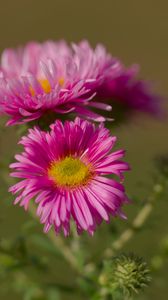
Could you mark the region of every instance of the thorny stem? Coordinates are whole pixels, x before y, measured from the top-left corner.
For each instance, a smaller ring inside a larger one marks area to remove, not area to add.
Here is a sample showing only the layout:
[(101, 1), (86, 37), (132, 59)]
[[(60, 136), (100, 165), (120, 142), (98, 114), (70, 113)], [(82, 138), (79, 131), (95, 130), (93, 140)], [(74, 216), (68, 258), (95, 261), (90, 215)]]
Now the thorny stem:
[(112, 244), (111, 248), (106, 249), (104, 253), (105, 257), (110, 257), (114, 255), (115, 255), (116, 252), (122, 249), (125, 244), (133, 237), (137, 230), (141, 229), (151, 213), (153, 209), (153, 204), (161, 190), (159, 189), (161, 188), (160, 185), (156, 185), (154, 188), (154, 189), (151, 196), (149, 197), (147, 202), (139, 212), (136, 216), (132, 222), (131, 226), (122, 233), (121, 234), (118, 239), (115, 240)]
[[(56, 236), (56, 234), (52, 231), (50, 230), (47, 235), (48, 237), (56, 248), (58, 249), (65, 259), (71, 266), (75, 272), (80, 273), (81, 273), (75, 257), (71, 251), (69, 247), (67, 247), (63, 240), (60, 236)], [(29, 207), (29, 211), (31, 215), (35, 218), (36, 218), (36, 209), (34, 205), (34, 204), (31, 203)]]

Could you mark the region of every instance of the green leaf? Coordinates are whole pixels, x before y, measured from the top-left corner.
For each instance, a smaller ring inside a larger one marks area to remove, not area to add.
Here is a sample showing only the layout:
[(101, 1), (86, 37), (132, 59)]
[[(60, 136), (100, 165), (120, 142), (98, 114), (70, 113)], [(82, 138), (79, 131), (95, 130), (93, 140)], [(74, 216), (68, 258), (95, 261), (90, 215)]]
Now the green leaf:
[(46, 299), (43, 294), (43, 293), (38, 287), (34, 286), (33, 287), (29, 287), (26, 291), (24, 295), (24, 296), (23, 300), (46, 300)]
[(23, 224), (21, 229), (24, 235), (25, 234), (27, 235), (32, 234), (33, 229), (37, 226), (37, 224), (36, 220), (30, 219), (32, 220), (29, 220)]
[(17, 260), (16, 260), (11, 256), (7, 254), (0, 254), (0, 269), (6, 267), (4, 268), (9, 268), (15, 266), (17, 264)]
[(60, 294), (58, 290), (56, 289), (52, 289), (54, 288), (50, 289), (49, 290), (47, 294), (47, 300), (60, 300), (61, 298), (60, 299)]
[(56, 249), (49, 239), (44, 235), (36, 234), (34, 234), (30, 239), (32, 243), (36, 246), (37, 246), (42, 250), (47, 251), (55, 255), (59, 255), (60, 257), (60, 252)]

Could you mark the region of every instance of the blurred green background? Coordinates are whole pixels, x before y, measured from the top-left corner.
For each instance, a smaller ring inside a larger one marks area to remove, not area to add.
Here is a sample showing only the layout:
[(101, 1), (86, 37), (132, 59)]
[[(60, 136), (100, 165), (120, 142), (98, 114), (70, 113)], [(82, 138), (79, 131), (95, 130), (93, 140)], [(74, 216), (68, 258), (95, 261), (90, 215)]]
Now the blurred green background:
[[(126, 66), (138, 62), (141, 66), (141, 77), (154, 81), (158, 92), (168, 98), (168, 91), (167, 87), (168, 77), (167, 73), (168, 67), (168, 2), (164, 0), (143, 0), (139, 1), (131, 0), (101, 0), (50, 0), (46, 1), (42, 0), (0, 0), (0, 51), (8, 47), (14, 47), (25, 43), (30, 40), (65, 39), (70, 42), (77, 42), (84, 38), (88, 39), (93, 47), (99, 42), (103, 43), (112, 54), (120, 58)], [(128, 192), (132, 197), (136, 196), (144, 201), (152, 182), (153, 159), (156, 155), (168, 153), (168, 121), (161, 122), (146, 116), (138, 115), (133, 117), (131, 121), (114, 128), (112, 132), (118, 135), (120, 145), (127, 149), (127, 158), (133, 169), (127, 176), (126, 183)], [(168, 232), (167, 216), (168, 206), (167, 198), (156, 204), (155, 210), (150, 218), (148, 230), (140, 233), (126, 246), (126, 250), (131, 251), (135, 250), (140, 256), (144, 256), (147, 260), (154, 254), (160, 239)], [(1, 198), (0, 221), (0, 239), (17, 235), (22, 225), (29, 217), (23, 210), (12, 206), (11, 199), (7, 192), (7, 185), (4, 179), (5, 174), (1, 171), (0, 178), (0, 194)], [(8, 161), (15, 154), (17, 138), (14, 128), (3, 128), (4, 120), (1, 120), (0, 139), (0, 162)], [(168, 265), (165, 265), (160, 274), (148, 290), (145, 296), (141, 296), (141, 299), (166, 300), (168, 291), (167, 283), (168, 279)], [(19, 295), (7, 294), (1, 288), (0, 299), (10, 300), (19, 299)], [(64, 278), (64, 270), (59, 268), (59, 262), (55, 262), (55, 268), (60, 278)], [(127, 211), (130, 218), (134, 215), (134, 207), (128, 207)], [(68, 279), (68, 273), (66, 269), (66, 276)], [(45, 274), (50, 278), (51, 274)], [(100, 235), (98, 230), (96, 235)]]

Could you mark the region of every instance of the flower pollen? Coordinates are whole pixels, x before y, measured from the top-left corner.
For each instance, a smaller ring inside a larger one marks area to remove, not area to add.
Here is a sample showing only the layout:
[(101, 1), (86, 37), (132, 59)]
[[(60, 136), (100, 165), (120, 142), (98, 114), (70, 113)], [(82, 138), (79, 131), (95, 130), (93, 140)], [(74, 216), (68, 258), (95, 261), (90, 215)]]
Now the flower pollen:
[(58, 81), (59, 84), (62, 88), (65, 82), (65, 79), (62, 77), (60, 77)]
[(51, 92), (51, 87), (49, 81), (46, 79), (40, 79), (39, 82), (43, 90), (48, 94)]
[(51, 166), (48, 171), (49, 176), (52, 178), (57, 185), (65, 187), (75, 187), (81, 185), (85, 185), (89, 178), (91, 174), (89, 167), (84, 164), (81, 160), (77, 158), (73, 158), (72, 156), (67, 156), (62, 160), (60, 160), (55, 162), (51, 164)]

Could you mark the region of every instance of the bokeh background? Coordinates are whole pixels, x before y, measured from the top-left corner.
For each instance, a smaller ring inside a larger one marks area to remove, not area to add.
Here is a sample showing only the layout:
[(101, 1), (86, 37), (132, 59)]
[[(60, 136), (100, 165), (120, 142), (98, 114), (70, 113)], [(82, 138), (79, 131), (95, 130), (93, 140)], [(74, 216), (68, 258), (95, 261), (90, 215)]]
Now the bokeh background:
[[(70, 42), (77, 42), (84, 38), (89, 40), (93, 47), (99, 42), (103, 43), (112, 54), (120, 58), (126, 66), (135, 63), (139, 63), (141, 67), (141, 77), (152, 80), (156, 83), (156, 90), (166, 98), (168, 94), (168, 61), (167, 57), (168, 49), (168, 2), (164, 0), (143, 0), (139, 1), (131, 0), (87, 0), (83, 1), (77, 0), (4, 0), (0, 0), (0, 52), (5, 48), (21, 45), (31, 40), (43, 41), (47, 39), (65, 39)], [(132, 166), (132, 170), (128, 175), (126, 181), (127, 189), (130, 195), (144, 201), (152, 184), (153, 160), (156, 155), (168, 153), (168, 121), (159, 121), (144, 115), (136, 115), (126, 124), (120, 124), (113, 129), (113, 133), (118, 135), (121, 145), (127, 149), (127, 159)], [(164, 199), (156, 204), (154, 212), (148, 222), (148, 229), (140, 233), (126, 245), (126, 250), (135, 252), (148, 260), (154, 253), (160, 240), (168, 231), (167, 217), (168, 207), (168, 199)], [(20, 230), (23, 224), (29, 217), (23, 210), (12, 206), (10, 197), (7, 192), (7, 185), (4, 179), (4, 172), (0, 172), (0, 239), (15, 236)], [(17, 139), (14, 128), (3, 128), (4, 120), (2, 118), (0, 133), (0, 161), (8, 161), (15, 152)], [(145, 296), (141, 296), (141, 299), (166, 300), (168, 293), (168, 265), (165, 266), (151, 285)], [(0, 287), (0, 299), (9, 300), (21, 300), (20, 296), (5, 292)], [(55, 271), (64, 279), (64, 270), (59, 268), (59, 262), (55, 262)], [(127, 208), (128, 217), (132, 218), (135, 211), (134, 206)], [(164, 106), (166, 111), (167, 104), (165, 102)], [(66, 277), (69, 274), (66, 269)], [(50, 277), (50, 273), (45, 275)], [(99, 231), (95, 234), (99, 235)]]

